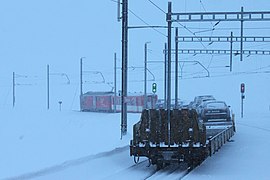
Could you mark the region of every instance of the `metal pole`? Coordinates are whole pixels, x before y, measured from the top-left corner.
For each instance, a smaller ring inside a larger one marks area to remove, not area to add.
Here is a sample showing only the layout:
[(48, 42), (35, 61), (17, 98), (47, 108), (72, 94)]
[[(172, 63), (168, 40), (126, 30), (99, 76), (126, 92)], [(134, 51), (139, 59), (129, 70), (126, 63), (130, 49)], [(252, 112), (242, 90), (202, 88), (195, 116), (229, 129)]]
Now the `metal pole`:
[(167, 108), (167, 43), (165, 43), (165, 50), (164, 52), (165, 54), (164, 59), (165, 57), (164, 70), (164, 109)]
[(241, 93), (241, 118), (243, 118), (243, 101), (244, 97), (243, 99), (244, 93)]
[[(127, 83), (128, 73), (127, 75), (128, 67), (128, 0), (124, 0), (126, 1), (125, 6), (125, 12), (124, 10), (125, 14), (125, 69), (124, 67), (125, 71), (125, 90), (124, 97), (127, 97), (127, 91), (128, 93), (127, 87)], [(126, 135), (127, 131), (127, 103), (125, 102), (124, 108), (125, 113), (124, 117), (125, 115), (124, 122), (124, 135)]]
[(81, 97), (83, 93), (82, 86), (83, 82), (82, 75), (82, 63), (83, 57), (81, 57), (80, 60), (80, 95)]
[(84, 58), (86, 57), (81, 57), (80, 62), (80, 108), (82, 111), (82, 106), (81, 108), (82, 104), (81, 101), (83, 93), (83, 58)]
[(168, 8), (167, 20), (168, 24), (168, 56), (167, 54), (168, 58), (168, 67), (166, 68), (168, 68), (167, 85), (167, 109), (170, 109), (171, 101), (171, 29), (172, 25), (171, 18), (171, 2), (169, 2), (168, 5), (169, 5)]
[(120, 14), (120, 3), (121, 5), (120, 0), (117, 0), (117, 20), (119, 23), (121, 19)]
[(117, 55), (118, 54), (114, 53), (114, 113), (116, 113), (116, 88), (117, 90), (116, 85), (116, 77), (117, 63), (116, 64), (117, 60)]
[(144, 53), (145, 57), (144, 62), (144, 109), (145, 109), (149, 108), (147, 106), (147, 44), (151, 42), (146, 42), (144, 48)]
[(144, 62), (144, 109), (147, 109), (147, 91), (146, 93), (147, 89), (146, 91), (147, 83), (147, 69), (146, 71), (147, 67), (147, 43), (145, 43), (144, 50), (145, 57)]
[(61, 107), (62, 103), (62, 101), (57, 102), (59, 103), (59, 109), (60, 113), (61, 111), (62, 107), (61, 109), (62, 105)]
[(125, 99), (127, 96), (127, 60), (128, 62), (127, 58), (128, 38), (128, 2), (127, 0), (123, 0), (122, 3), (122, 85), (121, 104), (121, 137), (122, 139), (122, 135), (126, 135), (127, 131), (127, 105), (125, 101)]
[(13, 109), (15, 106), (15, 72), (13, 72)]
[(170, 120), (171, 98), (171, 32), (172, 24), (171, 17), (172, 3), (170, 2), (168, 2), (168, 12), (167, 16), (168, 28), (168, 75), (167, 79), (168, 77), (167, 98), (167, 106), (168, 124), (168, 143), (170, 147)]
[(83, 57), (81, 57), (80, 60), (80, 108), (82, 111), (82, 105), (81, 101), (83, 92), (82, 87), (83, 81), (82, 72), (83, 66), (82, 68), (83, 64), (83, 61), (82, 63)]
[(240, 50), (241, 52), (240, 57), (240, 61), (244, 60), (243, 59), (243, 21), (244, 23), (243, 18), (243, 10), (244, 12), (243, 7), (241, 7), (241, 22), (240, 20), (241, 24), (241, 35)]
[(175, 31), (175, 109), (179, 108), (178, 107), (178, 28), (176, 28)]
[(232, 59), (233, 55), (232, 57), (233, 42), (233, 32), (231, 32), (230, 43), (230, 72), (232, 72)]
[(47, 109), (49, 109), (49, 65), (47, 65)]

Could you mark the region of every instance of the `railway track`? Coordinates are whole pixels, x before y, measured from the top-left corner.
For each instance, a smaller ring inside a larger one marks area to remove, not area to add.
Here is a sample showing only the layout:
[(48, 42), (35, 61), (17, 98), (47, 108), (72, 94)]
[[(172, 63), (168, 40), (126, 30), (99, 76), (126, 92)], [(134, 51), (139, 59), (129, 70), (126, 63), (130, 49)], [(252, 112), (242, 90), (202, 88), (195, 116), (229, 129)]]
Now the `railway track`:
[(183, 165), (171, 165), (164, 168), (158, 171), (156, 170), (156, 166), (149, 166), (149, 162), (147, 158), (141, 158), (140, 162), (134, 165), (133, 157), (129, 157), (129, 146), (124, 146), (110, 151), (99, 153), (95, 155), (91, 155), (76, 159), (63, 162), (59, 164), (35, 171), (11, 177), (5, 178), (2, 180), (28, 180), (32, 179), (36, 180), (57, 179), (73, 179), (67, 175), (71, 172), (75, 172), (72, 177), (76, 177), (79, 179), (126, 179), (126, 177), (135, 177), (138, 179), (144, 179), (146, 180), (167, 178), (172, 179), (180, 179), (188, 174), (188, 170), (187, 166)]
[(187, 166), (183, 164), (184, 165), (180, 164), (182, 165), (172, 165), (165, 167), (165, 168), (158, 171), (157, 171), (150, 176), (144, 179), (147, 180), (162, 179), (166, 178), (172, 180), (177, 179), (177, 180), (181, 179), (186, 176), (189, 172), (188, 168)]
[(160, 179), (170, 179), (172, 180), (177, 179), (177, 180), (181, 179), (186, 176), (189, 172), (187, 165), (170, 165), (160, 170), (156, 170), (156, 166), (152, 166), (148, 167), (148, 160), (146, 160), (139, 162), (139, 163), (129, 167), (129, 168), (123, 170), (105, 179), (124, 179), (129, 176), (130, 177), (137, 177), (137, 179), (151, 180)]

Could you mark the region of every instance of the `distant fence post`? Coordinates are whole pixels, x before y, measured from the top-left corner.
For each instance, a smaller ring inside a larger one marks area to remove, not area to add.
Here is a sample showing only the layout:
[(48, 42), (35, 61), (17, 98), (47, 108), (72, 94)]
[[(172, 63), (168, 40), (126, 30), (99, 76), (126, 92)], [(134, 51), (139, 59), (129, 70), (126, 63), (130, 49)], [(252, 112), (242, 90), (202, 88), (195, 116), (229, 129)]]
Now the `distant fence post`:
[(49, 65), (47, 65), (47, 109), (49, 109)]
[(13, 109), (15, 106), (15, 72), (13, 72)]

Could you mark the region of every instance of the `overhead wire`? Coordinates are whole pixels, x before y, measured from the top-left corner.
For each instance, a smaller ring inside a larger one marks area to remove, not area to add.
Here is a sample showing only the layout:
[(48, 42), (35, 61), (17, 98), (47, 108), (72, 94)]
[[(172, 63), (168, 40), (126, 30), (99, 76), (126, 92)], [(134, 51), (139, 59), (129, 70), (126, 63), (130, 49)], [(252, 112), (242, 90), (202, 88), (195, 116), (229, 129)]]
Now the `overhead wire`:
[[(156, 29), (156, 28), (160, 26), (152, 26), (144, 20), (133, 11), (132, 10), (128, 8), (128, 11), (132, 14), (138, 19), (143, 22), (143, 23), (147, 25), (147, 27), (151, 28), (152, 29), (163, 36), (167, 37), (167, 35), (163, 33)], [(112, 2), (119, 3), (119, 2), (115, 0), (111, 0)]]
[[(214, 28), (214, 26), (218, 25), (219, 23), (220, 22), (214, 23), (216, 24), (211, 23), (213, 27), (213, 29), (205, 28), (187, 27), (179, 22), (177, 22), (182, 28), (186, 30), (190, 33), (194, 35), (194, 37), (199, 38), (196, 36), (196, 32), (194, 32), (190, 29), (205, 29), (204, 33), (205, 32), (207, 32), (211, 31), (211, 36), (213, 35), (213, 31), (216, 30), (224, 30), (239, 29), (237, 28)], [(145, 24), (150, 27), (150, 24), (148, 23), (143, 19), (135, 13), (132, 10), (128, 9), (130, 13), (131, 13), (137, 18)], [(166, 12), (155, 3), (151, 0), (148, 0), (149, 4), (150, 3), (156, 8), (163, 13), (166, 14)], [(154, 28), (151, 28), (163, 36), (167, 37), (168, 36), (163, 33)], [(270, 27), (263, 27), (261, 28), (245, 28), (248, 29), (270, 29)], [(207, 68), (210, 68), (211, 62), (212, 64), (213, 56), (214, 56), (212, 53), (211, 58), (210, 63), (209, 63)], [(205, 12), (206, 12), (206, 9), (202, 1), (200, 0), (201, 5)], [(208, 48), (201, 42), (200, 42), (202, 46), (206, 49)], [(211, 45), (210, 43), (209, 45)]]
[[(176, 21), (179, 25), (185, 29), (190, 33), (193, 34), (199, 41), (199, 39), (194, 32), (193, 32), (188, 28), (184, 25), (177, 21)], [(149, 2), (159, 10), (166, 15), (167, 13), (161, 8), (151, 0), (148, 0)], [(207, 49), (207, 47), (200, 41), (201, 45), (205, 48), (203, 49)]]
[[(202, 1), (203, 0), (200, 0), (200, 3), (204, 11), (207, 12), (205, 7)], [(213, 24), (211, 20), (210, 22), (213, 27), (215, 26)]]
[(141, 21), (149, 27), (151, 28), (155, 31), (163, 36), (167, 37), (167, 35), (161, 32), (154, 27), (152, 26), (140, 17), (130, 9), (128, 9), (128, 11)]
[[(213, 31), (216, 29), (214, 28), (219, 22), (214, 25), (213, 24), (210, 20), (211, 26), (212, 24), (212, 29), (210, 30), (211, 32), (211, 38), (213, 35)], [(207, 70), (209, 68), (212, 62), (213, 58), (213, 54), (211, 54), (211, 58), (209, 64), (208, 63)], [(202, 1), (203, 0), (200, 0), (200, 3), (205, 12), (207, 12), (205, 7)], [(214, 42), (210, 42), (208, 45), (209, 46)]]
[[(135, 13), (132, 10), (128, 9), (129, 11), (130, 12), (141, 21), (145, 24), (149, 26), (151, 25), (148, 23), (140, 17)], [(166, 12), (151, 0), (148, 0), (150, 3), (160, 11), (166, 15)], [(193, 32), (185, 26), (179, 22), (176, 22), (185, 29), (192, 34), (197, 38), (199, 39), (194, 32)], [(154, 28), (152, 28), (156, 31), (166, 37), (167, 37), (167, 36)], [(200, 40), (201, 45), (207, 50), (207, 48)], [(208, 66), (209, 67), (212, 61), (213, 57), (213, 55), (212, 55), (210, 63)]]
[(152, 1), (150, 0), (148, 0), (149, 2), (162, 12), (166, 14), (166, 12)]
[[(250, 75), (265, 74), (270, 74), (270, 70), (268, 71), (256, 71), (242, 72), (238, 72), (230, 74), (226, 74), (214, 75), (209, 76), (211, 77), (206, 76), (202, 76), (190, 77), (180, 77), (183, 79), (190, 79), (205, 78), (209, 78), (224, 77), (233, 76), (246, 75)], [(197, 73), (192, 73), (195, 74)], [(193, 74), (188, 74), (191, 75)]]
[(208, 70), (211, 64), (212, 64), (213, 58), (214, 57), (212, 53), (211, 56), (211, 58), (209, 63), (207, 67)]
[[(269, 46), (269, 42), (268, 44), (266, 43), (263, 44), (250, 46), (245, 47), (247, 48), (260, 47), (265, 46)], [(263, 48), (262, 47), (262, 49), (263, 49)]]

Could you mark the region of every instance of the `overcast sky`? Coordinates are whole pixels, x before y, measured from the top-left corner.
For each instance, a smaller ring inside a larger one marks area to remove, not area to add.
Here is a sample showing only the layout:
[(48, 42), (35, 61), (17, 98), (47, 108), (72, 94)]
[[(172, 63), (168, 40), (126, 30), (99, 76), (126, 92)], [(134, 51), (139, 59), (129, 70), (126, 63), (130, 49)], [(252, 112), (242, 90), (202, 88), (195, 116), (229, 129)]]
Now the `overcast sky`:
[[(64, 69), (67, 64), (73, 64), (69, 67), (75, 68), (73, 66), (81, 56), (86, 56), (90, 66), (96, 61), (108, 62), (112, 61), (114, 51), (120, 55), (121, 31), (121, 23), (116, 22), (116, 3), (110, 0), (89, 1), (85, 0), (42, 0), (38, 1), (34, 0), (28, 0), (22, 1), (18, 0), (0, 1), (0, 18), (1, 22), (0, 29), (0, 47), (1, 51), (0, 56), (2, 63), (7, 71), (20, 71), (24, 72), (29, 66), (38, 68), (47, 64), (55, 65), (58, 69), (62, 64)], [(264, 0), (257, 1), (253, 0), (238, 1), (228, 0), (210, 0), (192, 0), (190, 1), (184, 0), (173, 1), (173, 9), (175, 12), (204, 11), (238, 11), (242, 5), (247, 10), (268, 10), (270, 6), (268, 1)], [(156, 53), (163, 50), (158, 48), (164, 46), (161, 40), (165, 41), (165, 37), (152, 29), (148, 30), (130, 30), (130, 59), (136, 59), (134, 51), (141, 57), (143, 56), (143, 42), (148, 41), (152, 41), (152, 46)], [(165, 14), (155, 7), (147, 0), (129, 1), (129, 9), (148, 23), (152, 25), (165, 25)], [(129, 25), (145, 25), (142, 21), (129, 12)], [(167, 1), (161, 0), (153, 0), (153, 2), (166, 12), (167, 7)], [(136, 45), (142, 49), (131, 49)], [(166, 30), (158, 30), (165, 34)], [(155, 44), (162, 44), (158, 46)]]
[[(117, 4), (111, 0), (99, 0), (95, 1), (83, 0), (42, 0), (38, 1), (34, 0), (10, 0), (0, 2), (0, 60), (1, 64), (0, 69), (1, 85), (8, 79), (9, 83), (13, 71), (21, 75), (32, 75), (45, 76), (46, 70), (46, 65), (49, 64), (53, 73), (66, 72), (72, 81), (78, 83), (79, 73), (79, 59), (84, 56), (84, 70), (101, 71), (104, 75), (107, 82), (113, 81), (113, 60), (114, 52), (117, 52), (117, 66), (120, 67), (121, 59), (121, 23), (117, 21)], [(148, 46), (149, 60), (162, 60), (163, 56), (162, 52), (166, 39), (167, 29), (131, 29), (129, 32), (129, 66), (139, 67), (143, 67), (144, 53), (144, 42), (151, 41)], [(176, 0), (172, 2), (173, 12), (195, 12), (218, 11), (240, 11), (242, 5), (245, 11), (266, 11), (270, 9), (270, 3), (266, 0), (237, 0)], [(135, 1), (129, 1), (129, 26), (152, 25), (166, 25), (166, 17), (163, 11), (167, 12), (167, 7), (168, 1), (160, 0), (137, 0)], [(197, 36), (203, 35), (207, 36), (216, 35), (229, 35), (230, 31), (239, 36), (239, 31), (240, 23), (219, 23), (215, 30), (202, 33), (196, 33), (206, 29), (213, 29), (213, 23), (208, 22), (206, 23), (183, 23), (189, 30), (181, 28), (180, 35), (192, 36), (194, 32)], [(244, 23), (245, 28), (252, 27), (266, 27), (266, 29), (254, 30), (245, 29), (244, 34), (252, 36), (261, 35), (267, 36), (270, 29), (269, 22), (262, 23)], [(205, 66), (213, 67), (218, 66), (216, 59), (223, 59), (227, 61), (228, 57), (215, 58), (204, 56), (200, 58)], [(140, 69), (133, 72), (135, 73), (130, 72), (130, 79), (134, 75), (136, 79), (142, 80), (143, 74)], [(154, 75), (159, 76), (154, 71), (159, 68), (159, 72), (163, 72), (161, 64), (157, 65), (149, 65), (149, 69), (153, 71)], [(201, 44), (193, 45), (180, 45), (181, 48), (187, 48), (192, 47), (203, 48)], [(206, 43), (207, 48), (228, 48), (229, 44), (219, 46), (215, 45), (208, 46)], [(269, 49), (269, 45), (262, 44), (258, 46), (252, 49)], [(196, 57), (190, 56), (182, 56), (179, 58), (199, 59)], [(181, 26), (174, 22), (173, 26)], [(245, 45), (245, 47), (251, 47), (254, 45)], [(227, 70), (221, 69), (221, 72)]]

